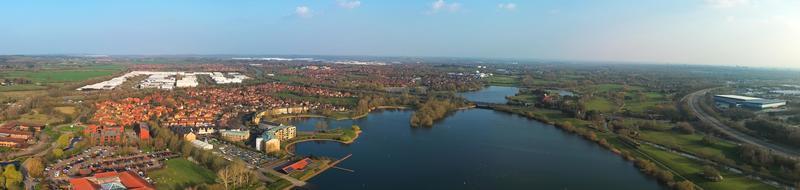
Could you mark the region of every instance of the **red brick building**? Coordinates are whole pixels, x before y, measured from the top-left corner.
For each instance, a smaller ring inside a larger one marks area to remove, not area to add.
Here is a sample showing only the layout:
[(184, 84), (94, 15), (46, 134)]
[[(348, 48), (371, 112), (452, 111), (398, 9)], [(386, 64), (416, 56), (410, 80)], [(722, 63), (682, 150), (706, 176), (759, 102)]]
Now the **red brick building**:
[(151, 135), (150, 134), (150, 129), (149, 124), (141, 122), (143, 123), (139, 123), (135, 128), (135, 130), (140, 140), (146, 140), (150, 139)]
[(125, 139), (124, 131), (124, 127), (118, 126), (107, 126), (89, 125), (83, 131), (86, 135), (90, 137), (90, 142), (103, 145), (108, 144), (113, 144), (123, 142)]

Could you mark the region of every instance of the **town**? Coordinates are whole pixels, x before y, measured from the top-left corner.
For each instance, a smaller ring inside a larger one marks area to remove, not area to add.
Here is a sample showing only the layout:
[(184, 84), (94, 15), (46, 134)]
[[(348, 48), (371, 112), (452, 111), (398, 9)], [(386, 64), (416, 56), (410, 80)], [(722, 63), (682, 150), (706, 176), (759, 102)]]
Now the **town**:
[(148, 190), (475, 189), (800, 190), (800, 1), (762, 0), (624, 1), (491, 1), (455, 0), (393, 1), (337, 0), (299, 1), (0, 1), (0, 185), (0, 190)]

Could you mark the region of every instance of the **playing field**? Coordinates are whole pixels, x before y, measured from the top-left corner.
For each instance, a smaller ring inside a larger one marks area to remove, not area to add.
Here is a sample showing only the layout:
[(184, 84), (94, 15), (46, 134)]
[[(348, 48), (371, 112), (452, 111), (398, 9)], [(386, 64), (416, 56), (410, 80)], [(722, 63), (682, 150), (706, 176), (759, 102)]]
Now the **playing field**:
[(207, 183), (214, 183), (216, 179), (216, 175), (212, 171), (193, 163), (188, 160), (181, 158), (177, 158), (175, 159), (171, 159), (165, 162), (166, 166), (162, 169), (156, 170), (148, 173), (147, 176), (153, 179), (155, 182), (156, 189), (183, 189), (187, 187)]
[(92, 78), (111, 75), (116, 71), (112, 70), (45, 70), (43, 71), (12, 71), (0, 73), (0, 76), (7, 78), (24, 78), (30, 80), (35, 83), (48, 83), (69, 82), (80, 81)]

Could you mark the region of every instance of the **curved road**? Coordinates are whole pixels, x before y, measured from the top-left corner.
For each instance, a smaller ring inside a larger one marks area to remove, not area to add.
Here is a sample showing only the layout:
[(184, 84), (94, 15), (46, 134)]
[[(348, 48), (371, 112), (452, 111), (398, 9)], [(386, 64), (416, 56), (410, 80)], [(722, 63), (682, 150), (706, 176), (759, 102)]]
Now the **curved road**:
[(716, 88), (711, 88), (698, 91), (690, 94), (683, 98), (682, 101), (687, 101), (689, 107), (697, 118), (703, 122), (717, 129), (728, 136), (740, 142), (754, 145), (768, 150), (774, 154), (780, 155), (796, 159), (800, 156), (800, 152), (795, 149), (767, 142), (759, 138), (750, 136), (740, 132), (726, 125), (701, 109), (699, 105), (706, 93)]

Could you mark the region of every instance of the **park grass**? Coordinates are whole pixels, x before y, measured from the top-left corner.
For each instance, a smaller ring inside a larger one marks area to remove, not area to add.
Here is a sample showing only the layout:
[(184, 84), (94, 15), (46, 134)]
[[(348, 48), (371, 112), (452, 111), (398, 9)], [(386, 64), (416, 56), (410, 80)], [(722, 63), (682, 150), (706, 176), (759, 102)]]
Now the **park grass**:
[(501, 86), (515, 86), (519, 84), (519, 80), (518, 77), (507, 75), (494, 75), (488, 78), (488, 80), (490, 85)]
[(644, 94), (646, 99), (644, 101), (636, 100), (630, 100), (626, 101), (625, 108), (626, 109), (632, 112), (643, 113), (661, 104), (670, 104), (671, 102), (667, 100), (665, 95), (660, 93), (654, 92), (649, 92)]
[(44, 114), (39, 112), (39, 110), (35, 110), (33, 111), (28, 113), (20, 116), (19, 121), (27, 123), (32, 123), (39, 124), (43, 125), (56, 122), (63, 121), (63, 118), (55, 116), (56, 115), (50, 115)]
[(166, 166), (164, 168), (150, 172), (146, 175), (155, 181), (156, 189), (182, 189), (191, 186), (214, 183), (216, 179), (215, 175), (212, 171), (191, 162), (183, 158), (178, 158), (165, 161)]
[(68, 82), (81, 81), (92, 78), (106, 76), (111, 75), (117, 71), (111, 70), (98, 70), (52, 70), (30, 71), (15, 71), (3, 72), (1, 76), (8, 77), (16, 77), (25, 78), (35, 83), (47, 83)]
[[(597, 93), (617, 92), (622, 91), (625, 87), (625, 85), (619, 84), (600, 84), (596, 85), (593, 85), (589, 87), (595, 89)], [(628, 91), (637, 90), (641, 90), (645, 89), (643, 87), (635, 86), (628, 86)]]
[(698, 134), (682, 134), (671, 131), (663, 131), (641, 130), (639, 138), (649, 142), (663, 145), (674, 148), (704, 157), (709, 157), (728, 158), (734, 160), (738, 160), (739, 158), (737, 151), (737, 146), (734, 144), (720, 139), (715, 144), (711, 145), (705, 144), (702, 140), (703, 136)]
[(77, 108), (73, 106), (61, 106), (59, 107), (55, 107), (53, 108), (54, 110), (67, 115), (75, 115), (77, 112)]
[(638, 149), (674, 170), (705, 189), (777, 189), (773, 187), (756, 180), (750, 179), (738, 174), (732, 173), (724, 170), (720, 170), (725, 180), (718, 182), (711, 181), (702, 177), (702, 169), (704, 164), (699, 161), (694, 160), (672, 153), (661, 150), (647, 145), (643, 145)]
[(587, 101), (586, 105), (588, 110), (593, 110), (598, 111), (603, 113), (607, 113), (616, 111), (616, 105), (607, 99), (605, 98), (599, 97), (595, 97)]
[(26, 91), (39, 91), (49, 88), (46, 86), (31, 84), (19, 84), (21, 85), (4, 86), (0, 86), (0, 92), (7, 92)]

